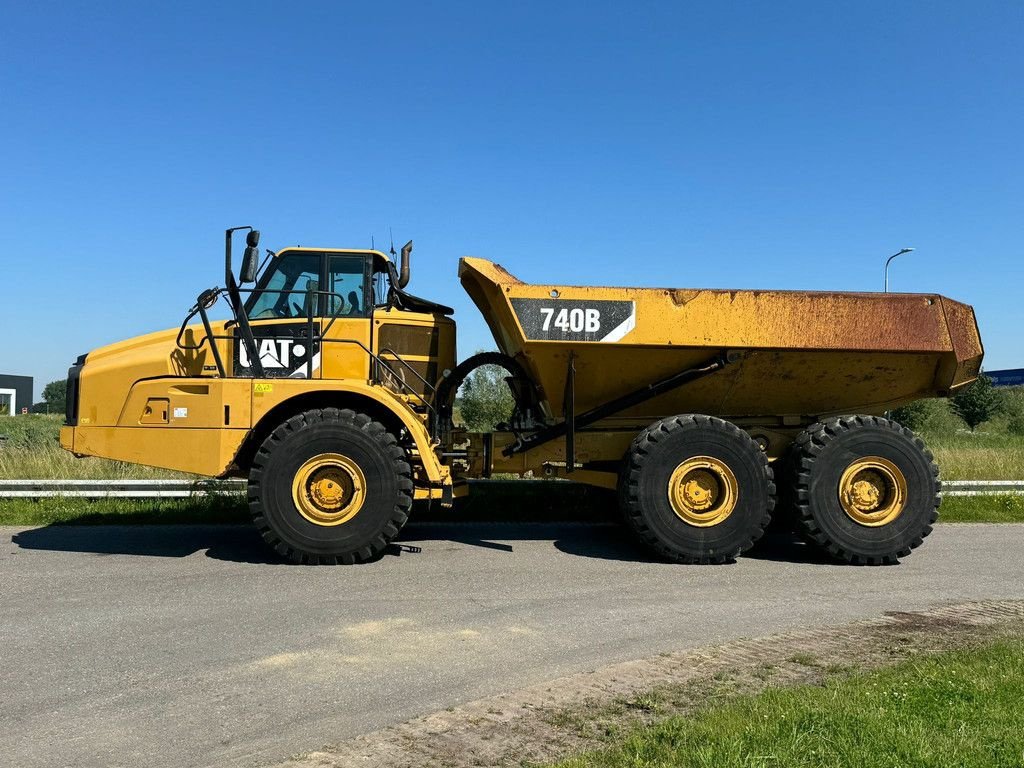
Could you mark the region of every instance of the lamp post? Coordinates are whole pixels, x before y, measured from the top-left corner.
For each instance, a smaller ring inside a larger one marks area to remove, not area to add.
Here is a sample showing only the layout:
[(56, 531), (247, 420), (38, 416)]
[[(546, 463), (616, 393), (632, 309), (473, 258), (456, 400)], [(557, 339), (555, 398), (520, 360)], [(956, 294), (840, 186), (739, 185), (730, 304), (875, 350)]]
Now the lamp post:
[(896, 253), (890, 256), (885, 263), (884, 274), (884, 292), (888, 292), (888, 271), (890, 263), (897, 257), (903, 254), (913, 251), (915, 249), (911, 247), (905, 247)]

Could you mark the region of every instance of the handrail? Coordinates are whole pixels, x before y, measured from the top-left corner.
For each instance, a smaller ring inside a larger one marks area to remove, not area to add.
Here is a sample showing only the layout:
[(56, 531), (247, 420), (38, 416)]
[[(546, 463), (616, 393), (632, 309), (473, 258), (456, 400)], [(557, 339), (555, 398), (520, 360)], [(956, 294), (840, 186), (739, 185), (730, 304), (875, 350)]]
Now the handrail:
[[(386, 361), (371, 351), (364, 343), (357, 339), (340, 338), (342, 339), (323, 338), (322, 332), (320, 335), (313, 337), (313, 342), (326, 343), (348, 343), (358, 345), (372, 359), (379, 364), (389, 368)], [(219, 335), (215, 334), (209, 337), (204, 337), (204, 342), (208, 339), (219, 340), (235, 341), (237, 337), (226, 335)], [(396, 379), (404, 388), (410, 394), (421, 399), (419, 394), (401, 379)], [(407, 362), (399, 356), (396, 355), (396, 360), (407, 366)], [(430, 404), (424, 401), (424, 405), (433, 411), (433, 408)], [(224, 378), (258, 378), (254, 376), (242, 377), (231, 377)]]
[(390, 354), (399, 362), (403, 364), (409, 371), (419, 379), (422, 384), (432, 392), (436, 391), (434, 386), (431, 384), (395, 351), (389, 347), (385, 347), (380, 350), (380, 354)]

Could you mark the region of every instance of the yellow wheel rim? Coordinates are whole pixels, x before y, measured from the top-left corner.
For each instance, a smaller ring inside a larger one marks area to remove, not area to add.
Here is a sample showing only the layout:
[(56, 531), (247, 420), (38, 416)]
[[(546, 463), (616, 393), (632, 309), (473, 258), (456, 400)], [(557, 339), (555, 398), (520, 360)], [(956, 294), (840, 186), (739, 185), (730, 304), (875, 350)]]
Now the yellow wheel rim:
[(709, 527), (719, 524), (729, 517), (736, 507), (739, 495), (737, 479), (729, 467), (719, 459), (707, 456), (698, 456), (681, 463), (673, 472), (668, 483), (668, 499), (675, 514), (686, 523), (699, 527)]
[(296, 508), (304, 518), (315, 524), (326, 527), (341, 525), (354, 517), (360, 510), (365, 500), (366, 484), (365, 477), (359, 466), (351, 459), (338, 453), (324, 453), (309, 459), (296, 471), (293, 481), (292, 493)]
[(879, 456), (869, 456), (857, 460), (850, 464), (841, 476), (838, 492), (841, 505), (846, 514), (857, 523), (871, 527), (883, 526), (895, 520), (904, 510), (907, 499), (907, 484), (903, 472), (892, 462)]

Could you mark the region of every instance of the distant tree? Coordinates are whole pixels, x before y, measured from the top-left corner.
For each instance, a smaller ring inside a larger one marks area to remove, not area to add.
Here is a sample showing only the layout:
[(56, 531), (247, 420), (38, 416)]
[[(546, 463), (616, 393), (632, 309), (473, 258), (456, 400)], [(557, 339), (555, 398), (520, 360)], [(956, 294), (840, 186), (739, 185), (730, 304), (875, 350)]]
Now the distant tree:
[(460, 394), (456, 401), (456, 406), (461, 419), (470, 431), (492, 431), (495, 425), (507, 421), (511, 415), (514, 405), (514, 400), (505, 379), (509, 374), (499, 366), (483, 366), (473, 371), (460, 388)]
[(991, 418), (999, 412), (1002, 404), (1001, 392), (993, 387), (991, 379), (982, 373), (975, 382), (960, 391), (951, 398), (952, 410), (965, 421), (972, 431), (979, 425)]
[(42, 395), (47, 407), (49, 413), (62, 413), (65, 411), (66, 389), (67, 380), (60, 380), (48, 383), (44, 388)]

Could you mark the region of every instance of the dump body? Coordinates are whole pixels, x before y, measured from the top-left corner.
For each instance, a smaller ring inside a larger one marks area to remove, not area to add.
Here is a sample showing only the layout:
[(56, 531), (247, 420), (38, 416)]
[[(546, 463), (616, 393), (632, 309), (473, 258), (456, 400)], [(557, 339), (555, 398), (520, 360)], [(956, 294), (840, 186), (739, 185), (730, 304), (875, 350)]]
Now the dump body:
[(621, 415), (648, 422), (675, 413), (704, 413), (728, 418), (767, 417), (803, 422), (833, 414), (852, 413), (875, 414), (919, 398), (943, 395), (974, 380), (980, 369), (983, 351), (972, 307), (935, 294), (905, 294), (552, 286), (525, 284), (498, 265), (480, 258), (463, 258), (459, 270), (461, 282), (485, 318), (501, 351), (517, 359), (533, 379), (551, 418), (562, 416), (570, 355), (575, 369), (575, 412), (584, 411), (726, 354), (735, 361), (721, 370), (623, 411)]

